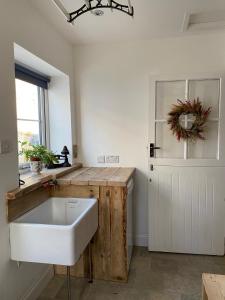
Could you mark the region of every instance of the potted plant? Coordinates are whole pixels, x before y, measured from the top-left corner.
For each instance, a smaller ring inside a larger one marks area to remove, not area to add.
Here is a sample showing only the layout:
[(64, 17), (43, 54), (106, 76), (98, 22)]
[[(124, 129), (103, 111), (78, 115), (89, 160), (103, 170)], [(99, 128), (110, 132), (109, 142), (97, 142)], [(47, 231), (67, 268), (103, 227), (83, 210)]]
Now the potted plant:
[(43, 163), (45, 166), (53, 163), (57, 163), (58, 161), (57, 157), (55, 156), (53, 152), (48, 150), (45, 146), (37, 144), (31, 144), (28, 142), (21, 142), (21, 150), (19, 153), (20, 155), (24, 155), (26, 161), (29, 161), (30, 163), (31, 172), (38, 174), (42, 171)]

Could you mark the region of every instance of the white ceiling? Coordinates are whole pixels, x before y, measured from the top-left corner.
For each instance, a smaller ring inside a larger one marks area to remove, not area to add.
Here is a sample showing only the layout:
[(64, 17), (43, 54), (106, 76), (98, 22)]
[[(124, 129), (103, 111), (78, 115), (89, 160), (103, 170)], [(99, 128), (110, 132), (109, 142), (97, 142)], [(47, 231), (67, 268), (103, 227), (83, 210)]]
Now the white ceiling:
[[(196, 13), (205, 13), (219, 11), (223, 10), (225, 12), (225, 0), (131, 0), (135, 10), (135, 14), (134, 19), (118, 11), (111, 12), (110, 10), (105, 10), (105, 16), (97, 17), (90, 13), (86, 13), (77, 19), (74, 26), (68, 24), (63, 16), (57, 9), (52, 0), (30, 0), (31, 3), (56, 27), (58, 31), (62, 33), (66, 38), (74, 44), (85, 44), (104, 43), (126, 41), (145, 39), (150, 39), (156, 37), (166, 37), (184, 34), (190, 34), (186, 32), (182, 32), (185, 14)], [(64, 5), (70, 12), (75, 10), (84, 4), (84, 0), (61, 0)], [(126, 4), (128, 0), (117, 0), (118, 2)], [(214, 26), (213, 30), (220, 29), (224, 30), (224, 28)], [(208, 28), (203, 31), (209, 30)]]

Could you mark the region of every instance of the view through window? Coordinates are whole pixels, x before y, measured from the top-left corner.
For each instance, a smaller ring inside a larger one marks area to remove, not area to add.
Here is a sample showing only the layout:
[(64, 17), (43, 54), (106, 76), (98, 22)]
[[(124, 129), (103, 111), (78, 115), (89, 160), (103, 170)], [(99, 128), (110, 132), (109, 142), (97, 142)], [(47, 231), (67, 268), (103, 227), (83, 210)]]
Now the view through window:
[[(20, 142), (28, 141), (33, 144), (44, 144), (43, 135), (43, 125), (42, 114), (43, 116), (42, 109), (43, 111), (41, 97), (42, 92), (42, 88), (30, 83), (24, 81), (16, 78), (16, 94), (17, 116), (18, 140), (18, 148), (20, 152)], [(19, 156), (19, 163), (22, 168), (25, 162), (23, 157)]]

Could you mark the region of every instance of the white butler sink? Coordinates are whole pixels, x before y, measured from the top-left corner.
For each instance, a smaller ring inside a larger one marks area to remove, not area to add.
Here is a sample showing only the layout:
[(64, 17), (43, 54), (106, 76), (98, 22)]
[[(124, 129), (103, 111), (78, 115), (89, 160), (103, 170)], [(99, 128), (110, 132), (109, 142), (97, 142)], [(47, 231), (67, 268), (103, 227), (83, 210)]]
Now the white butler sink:
[(11, 259), (16, 261), (55, 264), (69, 266), (74, 265), (82, 253), (97, 230), (98, 224), (98, 205), (96, 199), (61, 198), (49, 198), (47, 201), (27, 213), (10, 224)]

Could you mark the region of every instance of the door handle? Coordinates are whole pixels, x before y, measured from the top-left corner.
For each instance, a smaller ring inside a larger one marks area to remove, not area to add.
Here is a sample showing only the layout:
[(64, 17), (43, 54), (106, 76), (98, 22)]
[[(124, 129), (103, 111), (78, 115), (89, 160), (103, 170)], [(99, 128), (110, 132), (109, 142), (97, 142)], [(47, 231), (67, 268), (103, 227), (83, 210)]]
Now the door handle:
[(154, 145), (154, 143), (150, 143), (150, 157), (155, 157), (155, 150), (157, 150), (161, 149), (161, 148)]

